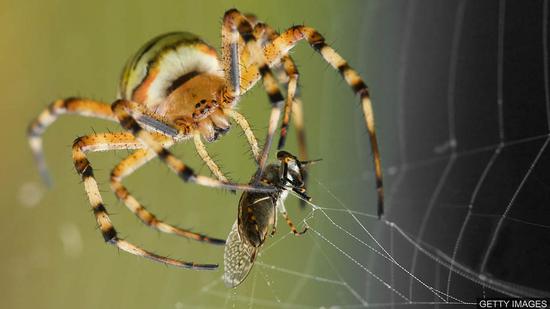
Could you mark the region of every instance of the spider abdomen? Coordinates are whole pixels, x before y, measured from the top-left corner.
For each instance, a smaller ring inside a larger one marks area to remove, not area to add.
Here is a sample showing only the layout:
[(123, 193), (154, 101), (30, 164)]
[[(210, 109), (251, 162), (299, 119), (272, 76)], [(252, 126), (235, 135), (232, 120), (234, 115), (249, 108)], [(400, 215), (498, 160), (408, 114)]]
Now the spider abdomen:
[(223, 72), (220, 67), (216, 50), (204, 42), (196, 35), (186, 32), (173, 32), (160, 35), (145, 43), (128, 62), (123, 71), (119, 87), (119, 97), (143, 104), (150, 108), (154, 108), (170, 95), (177, 87), (201, 74), (206, 73), (223, 78)]

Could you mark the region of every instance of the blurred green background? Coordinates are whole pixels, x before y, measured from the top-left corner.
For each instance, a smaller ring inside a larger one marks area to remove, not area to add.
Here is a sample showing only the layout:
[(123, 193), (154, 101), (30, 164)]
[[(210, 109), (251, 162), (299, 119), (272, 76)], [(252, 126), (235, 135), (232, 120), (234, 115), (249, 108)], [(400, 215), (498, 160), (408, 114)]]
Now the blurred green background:
[[(44, 142), (47, 159), (55, 185), (50, 191), (42, 184), (28, 148), (25, 133), (28, 123), (54, 99), (72, 96), (88, 97), (107, 102), (114, 100), (120, 72), (126, 60), (147, 40), (163, 32), (183, 30), (199, 34), (214, 47), (219, 47), (221, 19), (225, 10), (235, 6), (243, 12), (250, 12), (279, 30), (301, 23), (315, 27), (366, 79), (372, 90), (384, 164), (391, 162), (392, 106), (395, 96), (392, 85), (382, 80), (390, 77), (383, 69), (395, 72), (397, 64), (387, 59), (395, 58), (397, 40), (385, 34), (392, 31), (393, 20), (384, 16), (385, 3), (357, 1), (98, 1), (81, 2), (63, 1), (0, 1), (0, 65), (3, 69), (0, 84), (3, 101), (0, 105), (0, 137), (4, 144), (0, 162), (2, 211), (0, 263), (0, 286), (3, 308), (201, 308), (279, 307), (325, 306), (360, 303), (348, 287), (306, 278), (256, 265), (246, 282), (236, 290), (227, 290), (220, 280), (223, 269), (212, 272), (189, 271), (167, 267), (120, 252), (104, 243), (98, 232), (80, 181), (72, 166), (70, 148), (75, 137), (96, 132), (120, 130), (116, 124), (71, 116), (63, 117), (46, 132)], [(325, 159), (313, 168), (312, 174), (348, 205), (364, 212), (375, 213), (375, 199), (369, 145), (357, 99), (338, 75), (305, 44), (301, 44), (292, 54), (299, 65), (310, 157)], [(224, 239), (235, 219), (238, 196), (183, 183), (155, 159), (125, 181), (129, 189), (154, 213), (169, 222)], [(329, 278), (346, 283), (363, 296), (368, 292), (363, 274), (335, 250), (320, 250), (317, 238), (311, 235), (300, 238), (288, 237), (285, 221), (280, 221), (278, 236), (269, 240), (259, 262), (308, 275)], [(110, 192), (107, 179), (110, 170), (127, 152), (91, 154), (90, 158), (115, 225), (123, 237), (155, 252), (198, 262), (223, 263), (223, 247), (208, 246), (153, 231), (142, 225)], [(246, 182), (256, 168), (249, 157), (245, 139), (235, 127), (227, 136), (207, 148), (233, 180)], [(246, 115), (260, 138), (264, 136), (269, 109), (266, 97), (259, 86), (241, 100), (239, 110)], [(353, 250), (353, 246), (322, 218), (314, 217), (309, 223), (345, 250)], [(174, 152), (203, 174), (209, 173), (197, 157), (191, 144), (174, 147)], [(314, 180), (310, 186), (310, 195), (327, 207), (339, 207)], [(311, 211), (300, 209), (292, 196), (286, 207), (297, 223)], [(292, 129), (286, 150), (298, 153)], [(345, 224), (349, 218), (341, 218), (340, 223)]]

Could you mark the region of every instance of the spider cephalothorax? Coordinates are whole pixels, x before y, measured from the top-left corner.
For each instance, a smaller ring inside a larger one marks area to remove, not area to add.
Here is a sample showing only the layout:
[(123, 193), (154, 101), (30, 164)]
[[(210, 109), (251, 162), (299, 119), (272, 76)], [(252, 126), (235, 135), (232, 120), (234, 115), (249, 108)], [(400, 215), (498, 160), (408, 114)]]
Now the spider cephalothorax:
[[(215, 269), (216, 264), (198, 264), (164, 257), (145, 250), (120, 238), (109, 217), (86, 153), (122, 149), (136, 150), (112, 169), (110, 180), (111, 188), (119, 199), (145, 224), (160, 231), (214, 244), (224, 244), (223, 240), (210, 238), (163, 222), (147, 210), (121, 183), (124, 178), (156, 156), (184, 181), (210, 187), (266, 193), (281, 191), (275, 185), (237, 184), (230, 182), (209, 155), (203, 141), (214, 141), (229, 130), (231, 121), (235, 122), (244, 132), (258, 166), (257, 180), (261, 180), (275, 131), (282, 114), (279, 148), (284, 146), (287, 129), (292, 115), (298, 136), (301, 158), (307, 158), (301, 103), (296, 97), (298, 74), (294, 61), (287, 53), (301, 40), (305, 40), (332, 66), (336, 69), (360, 98), (373, 152), (378, 201), (378, 213), (382, 216), (383, 208), (382, 173), (371, 104), (367, 87), (360, 77), (339, 54), (326, 44), (323, 37), (314, 29), (306, 26), (295, 26), (279, 34), (266, 24), (258, 22), (254, 16), (244, 16), (234, 8), (225, 13), (223, 21), (221, 57), (218, 58), (216, 51), (195, 35), (183, 31), (160, 35), (144, 45), (126, 65), (119, 86), (118, 99), (111, 105), (88, 99), (74, 98), (55, 101), (30, 124), (28, 131), (30, 145), (44, 180), (49, 179), (42, 150), (42, 135), (47, 127), (62, 114), (75, 114), (106, 119), (120, 123), (124, 131), (116, 133), (97, 133), (77, 138), (72, 147), (73, 163), (82, 180), (97, 223), (105, 241), (124, 251), (160, 262), (181, 267), (197, 269)], [(261, 153), (256, 139), (245, 117), (234, 110), (240, 97), (251, 89), (260, 79), (272, 105), (265, 144)], [(199, 175), (169, 151), (171, 145), (193, 137), (196, 150), (216, 178)], [(286, 101), (278, 85), (284, 83), (286, 90)], [(278, 71), (277, 79), (272, 73), (272, 68)]]
[[(188, 132), (194, 129), (199, 130), (203, 138), (209, 141), (214, 141), (222, 134), (226, 133), (230, 127), (230, 121), (228, 116), (224, 114), (224, 110), (227, 106), (221, 97), (223, 90), (223, 79), (206, 73), (204, 73), (193, 78), (172, 91), (168, 96), (164, 102), (157, 106), (158, 113), (163, 115), (172, 124), (176, 127)], [(207, 85), (207, 88), (200, 88), (201, 85)]]

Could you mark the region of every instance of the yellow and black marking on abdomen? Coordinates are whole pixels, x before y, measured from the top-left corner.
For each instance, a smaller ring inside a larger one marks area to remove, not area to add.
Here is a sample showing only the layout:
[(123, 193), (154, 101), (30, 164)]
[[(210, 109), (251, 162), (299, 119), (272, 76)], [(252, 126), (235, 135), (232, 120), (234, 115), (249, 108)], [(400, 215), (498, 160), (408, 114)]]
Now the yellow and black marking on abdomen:
[(144, 45), (128, 62), (123, 71), (119, 87), (119, 98), (130, 100), (143, 104), (150, 108), (160, 103), (176, 88), (197, 75), (205, 73), (223, 77), (223, 73), (220, 67), (216, 50), (207, 44), (194, 34), (187, 32), (172, 32), (155, 37)]

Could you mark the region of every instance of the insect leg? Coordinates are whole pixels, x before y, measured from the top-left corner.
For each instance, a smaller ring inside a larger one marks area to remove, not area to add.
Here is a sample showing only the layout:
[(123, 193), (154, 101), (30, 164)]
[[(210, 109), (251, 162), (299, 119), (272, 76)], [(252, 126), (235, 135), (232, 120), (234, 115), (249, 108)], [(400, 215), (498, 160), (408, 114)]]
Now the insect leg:
[(288, 215), (288, 214), (286, 211), (282, 213), (282, 214), (291, 230), (296, 236), (300, 236), (307, 232), (308, 229), (307, 226), (300, 232), (298, 231), (297, 230), (294, 224)]
[(297, 230), (294, 224), (290, 218), (282, 201), (281, 201), (277, 204), (277, 208), (278, 210), (282, 215), (285, 219), (287, 223), (294, 235), (299, 236), (303, 235), (308, 230), (307, 225), (301, 232), (297, 231)]

